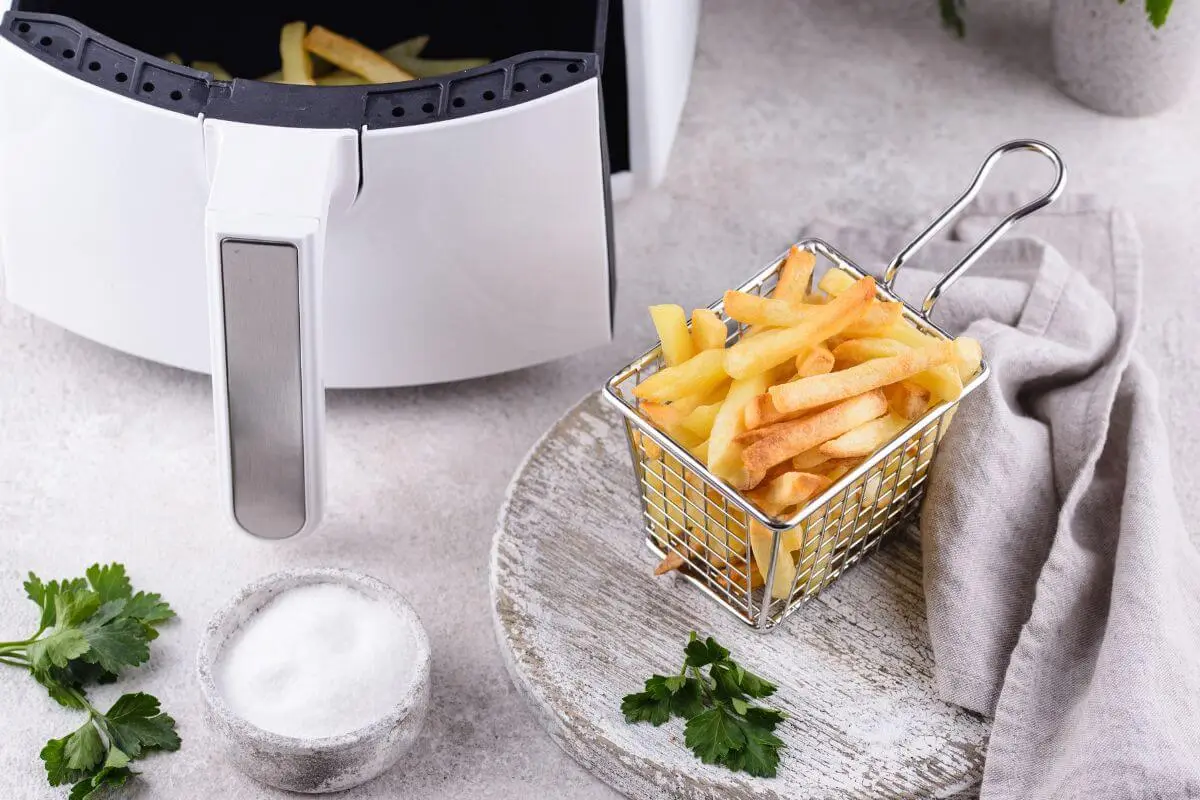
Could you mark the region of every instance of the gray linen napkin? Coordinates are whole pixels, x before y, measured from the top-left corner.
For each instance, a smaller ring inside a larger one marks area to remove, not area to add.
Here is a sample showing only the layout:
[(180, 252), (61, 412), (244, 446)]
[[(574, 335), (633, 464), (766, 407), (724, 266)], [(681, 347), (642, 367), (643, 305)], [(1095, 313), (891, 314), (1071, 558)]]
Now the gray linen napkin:
[[(948, 328), (979, 339), (993, 370), (992, 378), (963, 403), (930, 475), (921, 523), (928, 621), (939, 695), (950, 702), (994, 717), (980, 795), (985, 798), (1200, 798), (1200, 556), (1190, 542), (1174, 492), (1156, 379), (1132, 345), (1138, 328), (1142, 270), (1136, 230), (1127, 214), (1105, 209), (1089, 198), (1067, 197), (1019, 226), (941, 299), (934, 318)], [(865, 268), (876, 273), (909, 237), (904, 232), (840, 228), (820, 223), (814, 230)], [(977, 202), (952, 235), (963, 242), (935, 241), (914, 264), (941, 271), (1018, 199), (996, 195)], [(913, 269), (897, 283), (902, 295), (919, 300), (934, 274)]]

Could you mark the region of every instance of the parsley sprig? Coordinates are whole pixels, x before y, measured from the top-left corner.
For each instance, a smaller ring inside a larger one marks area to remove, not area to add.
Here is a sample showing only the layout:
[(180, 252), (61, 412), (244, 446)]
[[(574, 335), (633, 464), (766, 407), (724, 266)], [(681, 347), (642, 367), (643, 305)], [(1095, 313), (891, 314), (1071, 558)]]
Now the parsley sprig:
[(122, 564), (88, 567), (84, 578), (44, 582), (31, 572), (24, 586), (27, 596), (42, 610), (35, 634), (23, 640), (0, 642), (0, 663), (27, 671), (61, 705), (86, 712), (86, 722), (66, 736), (50, 740), (40, 752), (51, 786), (73, 784), (68, 800), (87, 800), (106, 788), (123, 786), (135, 773), (128, 765), (152, 750), (178, 750), (180, 743), (172, 717), (160, 711), (158, 699), (146, 693), (123, 694), (105, 713), (98, 710), (86, 696), (86, 686), (114, 682), (125, 668), (138, 666), (149, 659), (149, 643), (158, 636), (157, 627), (176, 615), (157, 593), (134, 592)]
[(694, 630), (685, 648), (685, 660), (679, 673), (670, 676), (654, 675), (644, 682), (644, 691), (624, 696), (621, 707), (627, 723), (648, 722), (657, 727), (676, 717), (685, 719), (685, 743), (705, 764), (720, 764), (734, 771), (743, 771), (758, 777), (775, 777), (783, 741), (774, 734), (775, 727), (786, 717), (781, 711), (751, 704), (750, 700), (768, 697), (776, 691), (776, 686), (742, 667), (730, 658), (730, 652), (710, 637), (702, 642)]

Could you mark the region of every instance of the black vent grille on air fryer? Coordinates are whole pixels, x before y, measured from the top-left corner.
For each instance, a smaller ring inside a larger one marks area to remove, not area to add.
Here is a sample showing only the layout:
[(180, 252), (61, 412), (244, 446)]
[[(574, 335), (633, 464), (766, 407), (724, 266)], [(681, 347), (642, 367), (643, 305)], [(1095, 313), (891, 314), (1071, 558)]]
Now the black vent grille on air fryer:
[(2, 35), (45, 61), (90, 83), (121, 94), (130, 95), (151, 104), (193, 115), (203, 111), (209, 92), (207, 74), (144, 55), (98, 36), (69, 19), (47, 15), (9, 13), (5, 18)]
[(155, 106), (189, 114), (242, 122), (312, 128), (392, 128), (478, 114), (534, 100), (598, 76), (598, 57), (592, 53), (533, 52), (500, 61), (473, 70), (398, 84), (318, 87), (267, 83), (250, 80), (218, 81), (211, 74), (155, 58), (104, 36), (65, 16), (10, 11), (4, 15), (0, 36), (59, 69), (95, 85)]

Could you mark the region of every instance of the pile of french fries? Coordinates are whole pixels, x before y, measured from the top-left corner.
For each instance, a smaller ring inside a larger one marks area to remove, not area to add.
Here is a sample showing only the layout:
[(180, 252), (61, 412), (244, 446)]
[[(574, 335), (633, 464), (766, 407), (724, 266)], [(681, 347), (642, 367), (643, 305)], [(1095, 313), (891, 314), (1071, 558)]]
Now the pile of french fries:
[[(632, 389), (642, 415), (770, 517), (785, 519), (942, 402), (956, 400), (981, 367), (980, 343), (964, 336), (949, 342), (919, 331), (903, 316), (901, 303), (878, 300), (873, 278), (856, 279), (840, 269), (830, 269), (810, 292), (816, 257), (806, 249), (791, 248), (770, 297), (728, 290), (723, 298), (726, 315), (746, 327), (737, 342), (727, 348), (727, 324), (711, 309), (694, 310), (690, 327), (680, 305), (657, 305), (649, 310), (660, 339), (664, 366)], [(702, 553), (729, 586), (745, 575), (756, 589), (769, 573), (774, 533), (734, 509), (718, 513), (710, 531), (697, 530), (676, 507), (722, 507), (720, 493), (704, 485), (699, 475), (684, 481), (680, 462), (644, 437), (641, 445), (648, 460), (660, 459), (668, 470), (644, 472), (652, 490), (681, 500), (650, 510), (658, 524), (688, 538), (688, 550)], [(802, 525), (782, 532), (771, 589), (772, 598), (789, 598), (797, 571), (796, 561), (809, 555)], [(861, 503), (876, 503), (882, 472), (863, 487)], [(655, 572), (659, 574), (684, 566), (685, 559), (673, 550)], [(908, 462), (909, 475), (892, 476), (897, 482), (910, 478), (915, 462)], [(725, 535), (729, 529), (747, 531), (741, 538)]]
[[(422, 53), (431, 38), (426, 35), (410, 38), (378, 53), (354, 40), (317, 25), (310, 29), (303, 20), (285, 24), (280, 31), (279, 46), (281, 69), (261, 77), (262, 81), (307, 85), (352, 85), (390, 83), (437, 76), (474, 68), (487, 64), (489, 60), (484, 58), (434, 59), (422, 58)], [(218, 80), (232, 80), (233, 76), (219, 63), (207, 61), (192, 61), (191, 67), (211, 73)], [(182, 63), (182, 59), (172, 52), (163, 57), (175, 63)]]

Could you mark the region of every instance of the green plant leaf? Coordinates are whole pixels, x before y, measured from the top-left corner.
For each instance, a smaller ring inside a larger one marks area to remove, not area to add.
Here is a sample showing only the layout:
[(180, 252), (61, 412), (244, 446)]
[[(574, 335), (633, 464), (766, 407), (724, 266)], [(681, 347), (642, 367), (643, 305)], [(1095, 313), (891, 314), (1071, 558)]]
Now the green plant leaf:
[(99, 665), (105, 671), (118, 674), (123, 667), (140, 665), (149, 659), (148, 640), (142, 625), (135, 620), (121, 617), (106, 620), (98, 616), (96, 620), (91, 620), (79, 629), (80, 634), (85, 638), (90, 648), (82, 655), (85, 661)]
[(655, 726), (660, 726), (669, 720), (671, 715), (671, 700), (670, 695), (664, 698), (656, 698), (648, 692), (642, 692), (627, 695), (622, 699), (621, 710), (627, 723), (648, 722)]
[(65, 667), (70, 660), (84, 655), (89, 650), (89, 643), (80, 630), (76, 628), (55, 629), (46, 635), (27, 646), (27, 654), (34, 672), (45, 672), (52, 666)]
[(102, 604), (117, 599), (128, 599), (132, 593), (132, 588), (124, 566), (118, 562), (103, 566), (95, 563), (85, 571), (86, 577), (92, 588), (100, 597)]
[(170, 751), (178, 750), (181, 742), (175, 728), (175, 719), (161, 712), (158, 699), (146, 693), (123, 694), (103, 717), (113, 745), (120, 749), (130, 757), (136, 759), (146, 750), (160, 749)]
[(769, 730), (765, 730), (747, 720), (738, 720), (736, 724), (743, 738), (738, 768), (757, 777), (775, 777), (779, 760), (778, 749), (784, 746), (783, 742)]
[(732, 750), (742, 748), (745, 738), (737, 723), (736, 717), (724, 706), (715, 706), (689, 719), (685, 725), (685, 743), (706, 764), (719, 763)]
[(1160, 28), (1164, 25), (1171, 11), (1173, 0), (1146, 0), (1145, 7), (1148, 17), (1154, 28)]
[[(103, 769), (92, 777), (83, 779), (74, 785), (67, 800), (95, 800), (107, 794), (107, 789), (123, 787), (136, 773), (127, 767), (111, 767), (106, 765)], [(120, 752), (114, 750), (110, 752)]]
[(689, 642), (685, 649), (686, 657), (686, 665), (692, 667), (701, 667), (724, 660), (729, 657), (729, 651), (716, 642), (711, 636), (704, 641), (695, 640)]
[(96, 727), (89, 721), (66, 738), (64, 749), (67, 769), (74, 770), (91, 771), (105, 759), (105, 746)]
[(685, 719), (689, 719), (703, 712), (706, 706), (703, 700), (702, 692), (699, 681), (693, 678), (688, 678), (684, 683), (671, 697), (670, 706), (671, 712), (675, 715)]
[(129, 598), (125, 606), (124, 615), (137, 620), (149, 626), (154, 626), (175, 617), (175, 613), (159, 594), (153, 593), (138, 592)]

